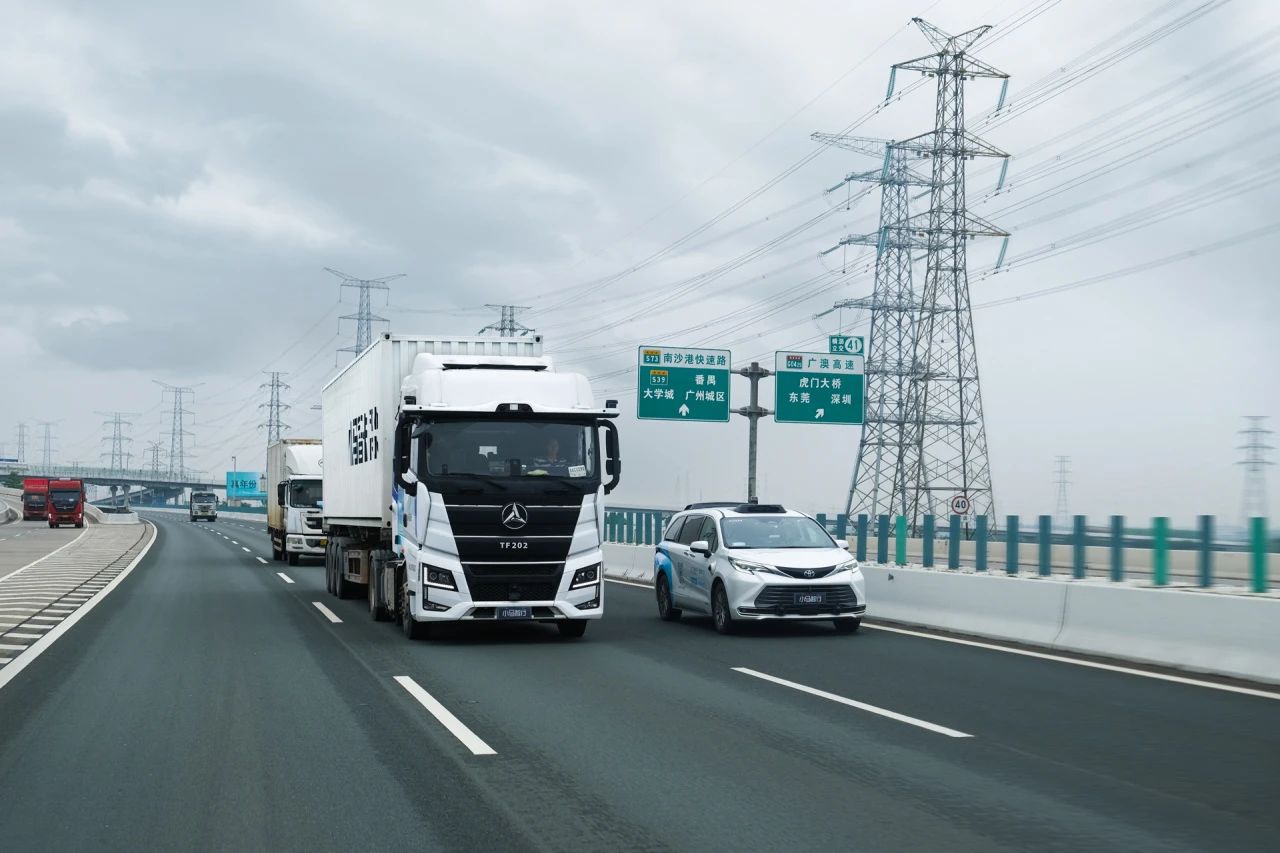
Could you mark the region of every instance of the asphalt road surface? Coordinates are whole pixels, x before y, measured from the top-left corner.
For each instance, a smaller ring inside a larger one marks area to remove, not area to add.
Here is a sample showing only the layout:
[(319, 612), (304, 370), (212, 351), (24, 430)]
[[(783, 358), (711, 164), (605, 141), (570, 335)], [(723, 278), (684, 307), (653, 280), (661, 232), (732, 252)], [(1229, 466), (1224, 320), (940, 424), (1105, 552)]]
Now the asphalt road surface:
[(9, 849), (893, 850), (1274, 850), (1280, 826), (1280, 700), (1084, 667), (866, 627), (856, 636), (838, 636), (826, 625), (773, 627), (722, 638), (702, 619), (660, 623), (649, 590), (609, 584), (605, 617), (576, 642), (543, 625), (475, 626), (412, 644), (391, 625), (371, 622), (364, 601), (336, 601), (325, 592), (322, 566), (274, 564), (261, 524), (226, 520), (206, 525), (155, 513), (161, 534), (149, 555), (117, 590), (0, 692), (0, 844)]

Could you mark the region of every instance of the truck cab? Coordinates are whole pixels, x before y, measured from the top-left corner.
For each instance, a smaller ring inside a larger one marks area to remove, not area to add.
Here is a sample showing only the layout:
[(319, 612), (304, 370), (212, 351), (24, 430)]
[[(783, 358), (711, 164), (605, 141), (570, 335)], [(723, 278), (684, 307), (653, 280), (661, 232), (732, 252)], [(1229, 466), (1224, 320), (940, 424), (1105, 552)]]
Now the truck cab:
[(47, 520), (48, 514), (48, 502), (49, 482), (48, 478), (23, 478), (22, 513), (23, 520)]
[(83, 482), (79, 480), (63, 479), (49, 480), (48, 512), (47, 517), (49, 527), (54, 528), (66, 524), (71, 524), (78, 528), (83, 528), (84, 501), (85, 493)]
[(192, 492), (189, 505), (189, 520), (193, 522), (203, 519), (211, 521), (217, 521), (217, 495), (212, 492)]

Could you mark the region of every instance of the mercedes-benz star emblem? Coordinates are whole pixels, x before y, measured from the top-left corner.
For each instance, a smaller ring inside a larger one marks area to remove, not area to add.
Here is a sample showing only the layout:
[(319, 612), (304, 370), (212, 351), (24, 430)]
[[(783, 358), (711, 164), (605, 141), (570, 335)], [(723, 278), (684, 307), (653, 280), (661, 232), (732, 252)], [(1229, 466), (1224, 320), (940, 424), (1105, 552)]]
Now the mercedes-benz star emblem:
[(816, 572), (812, 569), (806, 569), (803, 574), (807, 578), (811, 578), (815, 576)]
[(526, 507), (521, 504), (512, 502), (505, 505), (501, 511), (501, 523), (509, 529), (517, 530), (525, 527), (528, 522), (528, 511)]

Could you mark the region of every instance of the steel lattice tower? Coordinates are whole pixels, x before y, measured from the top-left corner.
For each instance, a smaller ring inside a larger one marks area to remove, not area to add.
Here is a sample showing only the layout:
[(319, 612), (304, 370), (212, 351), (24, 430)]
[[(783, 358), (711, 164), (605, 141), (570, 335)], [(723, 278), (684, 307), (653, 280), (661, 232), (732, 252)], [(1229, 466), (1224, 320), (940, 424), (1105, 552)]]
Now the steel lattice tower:
[(149, 469), (153, 477), (158, 477), (161, 469), (160, 458), (160, 454), (164, 449), (164, 445), (158, 441), (147, 442), (147, 453), (150, 459)]
[(41, 465), (45, 470), (52, 466), (53, 453), (52, 438), (52, 428), (56, 422), (42, 421), (37, 423), (42, 427)]
[(1245, 455), (1237, 464), (1244, 466), (1244, 479), (1242, 503), (1242, 516), (1247, 526), (1249, 518), (1258, 517), (1266, 517), (1268, 512), (1268, 497), (1265, 475), (1267, 467), (1273, 464), (1267, 457), (1268, 451), (1275, 449), (1267, 443), (1267, 437), (1273, 433), (1264, 426), (1266, 416), (1246, 416), (1247, 427), (1239, 432), (1245, 442), (1239, 448)]
[(842, 245), (876, 246), (875, 282), (872, 297), (838, 301), (831, 310), (850, 308), (870, 310), (870, 329), (866, 352), (865, 417), (846, 508), (848, 515), (908, 514), (909, 476), (915, 469), (915, 446), (907, 422), (919, 306), (912, 275), (912, 253), (923, 245), (921, 239), (903, 226), (909, 219), (911, 189), (930, 186), (930, 179), (911, 169), (909, 152), (883, 140), (817, 133), (811, 138), (882, 159), (881, 169), (848, 175), (841, 185), (854, 181), (876, 183), (882, 186), (878, 228), (874, 233), (848, 236), (827, 253)]
[(515, 317), (518, 310), (527, 310), (528, 306), (507, 305), (485, 304), (487, 308), (500, 310), (500, 318), (498, 322), (487, 325), (479, 330), (478, 334), (484, 334), (489, 332), (496, 331), (500, 337), (511, 337), (527, 335), (535, 330), (516, 321)]
[(913, 216), (901, 227), (924, 239), (927, 258), (918, 324), (915, 369), (911, 381), (908, 426), (916, 446), (908, 515), (915, 523), (924, 514), (946, 515), (952, 495), (967, 496), (971, 515), (995, 515), (967, 273), (966, 240), (979, 236), (1008, 237), (1007, 233), (969, 212), (966, 205), (965, 162), (979, 156), (1004, 158), (1008, 155), (964, 130), (964, 83), (975, 78), (1008, 79), (1008, 75), (968, 55), (968, 49), (992, 28), (985, 25), (952, 37), (919, 18), (914, 20), (937, 53), (893, 65), (893, 71), (914, 70), (937, 78), (935, 130), (894, 144), (932, 162), (929, 211)]
[(281, 391), (291, 388), (279, 378), (284, 374), (279, 371), (263, 371), (270, 376), (269, 381), (259, 386), (260, 390), (268, 390), (269, 394), (267, 402), (258, 405), (258, 409), (267, 409), (267, 421), (259, 424), (259, 428), (265, 428), (267, 432), (267, 442), (269, 446), (280, 441), (282, 430), (289, 430), (291, 426), (282, 422), (282, 413), (289, 410), (291, 406), (282, 402)]
[(16, 458), (18, 462), (26, 462), (27, 423), (19, 423), (17, 427), (17, 449)]
[(341, 280), (341, 288), (352, 287), (358, 290), (358, 309), (356, 313), (340, 316), (340, 320), (354, 320), (356, 324), (356, 337), (354, 343), (346, 347), (339, 348), (337, 352), (349, 352), (358, 354), (368, 347), (373, 341), (372, 323), (390, 323), (387, 318), (373, 314), (370, 294), (372, 290), (380, 290), (389, 293), (389, 282), (404, 276), (406, 274), (396, 274), (376, 279), (360, 279), (335, 269), (326, 267), (324, 269)]
[(1055, 512), (1055, 522), (1065, 529), (1069, 529), (1071, 524), (1071, 518), (1069, 510), (1068, 491), (1071, 457), (1059, 455), (1055, 457), (1055, 483), (1057, 498)]
[(194, 395), (195, 386), (176, 386), (156, 380), (152, 381), (162, 387), (162, 401), (167, 396), (171, 404), (171, 421), (169, 441), (169, 457), (167, 473), (169, 477), (185, 478), (187, 474), (185, 440), (191, 433), (185, 429), (185, 417), (193, 413), (185, 407), (187, 398)]
[(101, 455), (109, 461), (109, 470), (116, 473), (127, 470), (132, 453), (127, 449), (134, 439), (125, 435), (125, 427), (132, 426), (132, 422), (125, 419), (137, 413), (109, 412), (97, 412), (110, 418), (102, 423), (104, 428), (111, 427), (111, 434), (103, 437), (102, 442), (110, 442), (110, 449)]

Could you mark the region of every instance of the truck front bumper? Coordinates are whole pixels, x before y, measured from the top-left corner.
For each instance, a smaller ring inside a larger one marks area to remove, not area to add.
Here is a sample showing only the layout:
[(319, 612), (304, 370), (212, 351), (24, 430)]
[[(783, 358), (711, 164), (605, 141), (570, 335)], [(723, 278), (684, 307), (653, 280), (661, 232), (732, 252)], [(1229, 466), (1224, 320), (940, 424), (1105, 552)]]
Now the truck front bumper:
[(306, 535), (290, 534), (286, 536), (285, 546), (286, 552), (312, 556), (324, 556), (328, 539), (322, 535)]
[(560, 590), (555, 599), (544, 600), (494, 601), (472, 601), (468, 593), (425, 586), (418, 586), (418, 595), (413, 596), (410, 609), (414, 619), (423, 622), (496, 621), (503, 619), (501, 610), (515, 608), (528, 608), (528, 615), (519, 618), (532, 621), (597, 620), (603, 617), (603, 582), (598, 582), (594, 585), (572, 590)]

